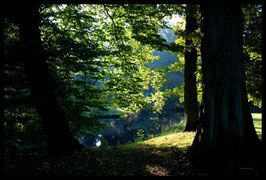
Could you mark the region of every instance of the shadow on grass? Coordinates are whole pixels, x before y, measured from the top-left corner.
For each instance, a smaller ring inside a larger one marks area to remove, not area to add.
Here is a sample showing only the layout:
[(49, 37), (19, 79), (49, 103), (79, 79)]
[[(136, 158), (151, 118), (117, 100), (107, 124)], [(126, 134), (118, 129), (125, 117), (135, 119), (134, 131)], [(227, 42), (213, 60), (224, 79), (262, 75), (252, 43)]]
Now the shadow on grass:
[[(46, 156), (41, 152), (32, 151), (22, 152), (7, 154), (5, 156), (5, 175), (17, 176), (20, 175), (37, 175), (66, 176), (205, 176), (209, 175), (213, 176), (240, 175), (256, 175), (258, 174), (253, 167), (244, 167), (244, 170), (238, 170), (235, 174), (235, 170), (230, 167), (218, 168), (209, 167), (205, 168), (191, 165), (188, 155), (189, 146), (185, 145), (177, 147), (177, 146), (164, 145), (158, 146), (150, 144), (142, 144), (144, 143), (114, 147), (110, 147), (95, 149), (86, 149), (82, 151), (64, 155), (57, 157), (50, 157)], [(254, 125), (259, 136), (261, 137), (261, 119), (254, 118)], [(181, 142), (183, 139), (178, 136), (173, 136)], [(190, 139), (189, 137), (184, 139)]]
[(37, 156), (23, 156), (22, 154), (18, 157), (13, 156), (12, 159), (6, 159), (5, 164), (5, 175), (54, 175), (58, 176), (62, 175), (81, 176), (113, 176), (117, 175), (126, 176), (137, 176), (135, 175), (144, 176), (156, 175), (163, 176), (176, 175), (179, 168), (185, 168), (188, 162), (185, 158), (186, 149), (179, 149), (171, 147), (165, 148), (158, 148), (154, 146), (146, 145), (128, 147), (124, 146), (100, 149), (87, 149), (80, 152), (69, 154), (59, 157)]
[(47, 175), (52, 176), (206, 176), (247, 175), (257, 175), (258, 173), (252, 168), (247, 168), (240, 172), (239, 170), (237, 175), (231, 167), (219, 168), (208, 167), (206, 168), (191, 166), (188, 156), (188, 147), (183, 148), (171, 147), (163, 147), (159, 148), (152, 145), (141, 144), (141, 145), (130, 146), (110, 147), (99, 149), (86, 149), (82, 151), (64, 155), (59, 157), (53, 157), (33, 155), (32, 156), (20, 154), (20, 157), (13, 156), (12, 159), (5, 160), (5, 175), (14, 176), (22, 175), (33, 176)]

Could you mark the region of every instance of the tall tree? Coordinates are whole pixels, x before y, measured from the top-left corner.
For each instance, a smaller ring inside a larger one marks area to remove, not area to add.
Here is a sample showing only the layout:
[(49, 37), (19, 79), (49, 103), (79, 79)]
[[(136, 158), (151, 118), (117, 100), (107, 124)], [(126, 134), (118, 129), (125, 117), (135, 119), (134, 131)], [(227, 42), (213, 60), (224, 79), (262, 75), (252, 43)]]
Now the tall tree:
[(262, 76), (257, 72), (261, 71), (262, 65), (262, 61), (261, 57), (262, 51), (261, 45), (262, 35), (262, 21), (261, 17), (262, 13), (261, 12), (262, 8), (260, 4), (245, 4), (241, 5), (243, 14), (243, 26), (244, 24), (243, 33), (243, 50), (244, 64), (246, 75), (246, 84), (248, 96), (248, 100), (254, 105), (261, 108), (262, 92)]
[(186, 9), (186, 34), (187, 32), (186, 41), (186, 46), (187, 48), (185, 52), (185, 56), (184, 77), (184, 106), (185, 116), (186, 126), (184, 131), (196, 131), (196, 128), (199, 116), (198, 114), (197, 99), (196, 75), (195, 73), (197, 70), (197, 51), (195, 47), (193, 46), (193, 42), (192, 38), (197, 28), (197, 21), (196, 17), (197, 11), (197, 5), (195, 4), (187, 4)]
[(234, 4), (229, 6), (225, 5), (202, 5), (202, 42), (201, 46), (202, 62), (202, 73), (203, 93), (200, 116), (199, 124), (196, 135), (190, 150), (192, 157), (198, 160), (211, 163), (219, 162), (220, 163), (237, 162), (244, 158), (255, 153), (249, 153), (256, 151), (259, 143), (258, 137), (255, 131), (251, 115), (248, 104), (247, 95), (245, 84), (245, 73), (243, 63), (243, 36), (242, 13), (239, 4)]
[(0, 51), (1, 55), (0, 62), (0, 164), (0, 176), (3, 172), (3, 165), (4, 155), (3, 157), (4, 151), (4, 104), (3, 106), (4, 98), (4, 83), (3, 85), (4, 79), (4, 51), (3, 53), (4, 45), (4, 19), (1, 13), (0, 26)]
[(263, 47), (262, 52), (262, 84), (263, 82), (262, 91), (262, 110), (263, 108), (262, 115), (262, 137), (263, 149), (264, 153), (266, 149), (265, 139), (266, 141), (265, 133), (266, 135), (266, 130), (265, 113), (265, 105), (266, 107), (265, 100), (266, 96), (265, 95), (265, 70), (266, 66), (265, 61), (265, 29), (265, 20), (266, 22), (265, 15), (265, 2), (262, 6), (262, 20), (263, 24), (262, 26), (263, 30), (262, 31), (262, 49)]
[(49, 145), (49, 149), (51, 153), (61, 153), (65, 151), (81, 148), (81, 146), (77, 140), (73, 138), (72, 133), (70, 130), (67, 120), (62, 110), (61, 110), (56, 97), (54, 84), (49, 71), (47, 63), (45, 61), (45, 55), (42, 47), (42, 43), (40, 38), (39, 21), (39, 16), (38, 11), (40, 6), (35, 4), (33, 5), (23, 5), (22, 9), (23, 17), (19, 18), (21, 48), (22, 48), (21, 56), (24, 62), (25, 66), (25, 74), (27, 75), (27, 79), (29, 83), (31, 93), (35, 101), (36, 106), (44, 127), (44, 130), (47, 136)]

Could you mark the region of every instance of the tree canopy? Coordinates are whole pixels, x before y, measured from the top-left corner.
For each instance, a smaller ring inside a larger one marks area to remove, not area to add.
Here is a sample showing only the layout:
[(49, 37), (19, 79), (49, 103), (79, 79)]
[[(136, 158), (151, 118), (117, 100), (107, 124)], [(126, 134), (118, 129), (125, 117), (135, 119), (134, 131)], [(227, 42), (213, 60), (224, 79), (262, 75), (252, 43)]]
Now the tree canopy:
[[(230, 137), (234, 139), (230, 145), (234, 144), (238, 137), (244, 137), (245, 145), (250, 144), (249, 138), (246, 142), (246, 132), (252, 131), (253, 140), (257, 142), (247, 101), (260, 109), (262, 105), (262, 33), (262, 4), (246, 4), (237, 6), (237, 18), (230, 19), (225, 13), (236, 13), (232, 8), (226, 10), (225, 6), (209, 6), (199, 5), (189, 6), (185, 4), (30, 4), (18, 5), (13, 6), (7, 5), (3, 19), (3, 50), (4, 62), (0, 65), (1, 77), (1, 94), (4, 100), (2, 128), (6, 139), (5, 145), (10, 152), (34, 148), (44, 149), (51, 143), (62, 149), (67, 148), (64, 143), (71, 144), (73, 139), (79, 145), (81, 138), (89, 135), (100, 137), (103, 129), (114, 128), (122, 137), (124, 129), (133, 137), (142, 140), (156, 132), (161, 132), (167, 126), (171, 127), (173, 123), (167, 107), (174, 112), (175, 120), (183, 119), (184, 100), (193, 97), (194, 103), (192, 108), (196, 118), (198, 114), (197, 106), (201, 106), (200, 120), (195, 120), (197, 127), (197, 134), (192, 148), (196, 154), (202, 152), (208, 154), (211, 150), (206, 150), (209, 138), (220, 149), (229, 147), (226, 138), (221, 139), (221, 135), (228, 137), (227, 132), (233, 133)], [(183, 75), (191, 82), (191, 86), (184, 86)], [(172, 24), (168, 21), (173, 17), (178, 17), (179, 21)], [(240, 150), (232, 146), (232, 151), (235, 155)], [(194, 63), (191, 71), (186, 70), (190, 63)], [(212, 20), (219, 23), (220, 27), (213, 25)], [(239, 47), (237, 51), (232, 51), (232, 46)], [(233, 32), (237, 35), (237, 41), (232, 37)], [(229, 58), (224, 52), (233, 53)], [(194, 7), (199, 9), (194, 11), (188, 8)], [(228, 62), (230, 71), (224, 66)], [(230, 105), (227, 98), (232, 95)], [(146, 123), (133, 124), (138, 121)], [(57, 128), (60, 135), (56, 136)], [(232, 61), (238, 62), (233, 66)], [(217, 142), (224, 142), (225, 146)], [(227, 154), (226, 159), (232, 156)], [(215, 37), (220, 42), (215, 42)], [(224, 18), (228, 23), (224, 24)], [(180, 74), (180, 78), (174, 80)], [(62, 140), (62, 144), (56, 143)], [(195, 25), (192, 29), (191, 23)], [(189, 108), (187, 104), (185, 111)], [(213, 40), (212, 44), (207, 43)], [(152, 122), (157, 125), (152, 126)]]

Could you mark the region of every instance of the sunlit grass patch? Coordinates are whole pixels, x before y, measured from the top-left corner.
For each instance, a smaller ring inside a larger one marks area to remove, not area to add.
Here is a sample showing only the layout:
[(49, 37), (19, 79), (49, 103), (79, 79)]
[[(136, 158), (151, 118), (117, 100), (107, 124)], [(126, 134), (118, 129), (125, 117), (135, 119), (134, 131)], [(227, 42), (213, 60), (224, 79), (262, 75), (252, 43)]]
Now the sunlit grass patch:
[(262, 114), (260, 113), (252, 113), (252, 116), (255, 129), (260, 139), (261, 139), (262, 135), (262, 130), (261, 126)]
[(131, 144), (132, 145), (128, 144), (128, 147), (133, 146), (138, 146), (139, 148), (143, 147), (148, 148), (148, 147), (157, 148), (176, 148), (180, 149), (187, 148), (191, 145), (195, 136), (195, 132), (183, 132), (185, 123), (184, 120), (179, 123), (174, 125), (165, 131), (157, 137), (155, 137), (151, 139)]
[(179, 148), (185, 148), (189, 146), (191, 146), (192, 143), (195, 135), (195, 132), (176, 132), (178, 133), (173, 133), (166, 135), (165, 135), (148, 140), (141, 143), (141, 144), (158, 147), (158, 148), (169, 147), (174, 147), (172, 146)]
[[(185, 122), (184, 120), (177, 124), (175, 125), (164, 132), (158, 137), (141, 142), (139, 145), (143, 145), (152, 146), (160, 148), (167, 147), (186, 148), (192, 145), (195, 136), (195, 132), (183, 132), (184, 126), (185, 126)], [(252, 113), (253, 120), (255, 128), (256, 131), (260, 139), (261, 137), (261, 113)]]
[[(177, 124), (174, 125), (160, 134), (159, 136), (148, 140), (142, 141), (128, 145), (128, 147), (129, 147), (133, 146), (141, 148), (157, 148), (161, 149), (166, 148), (173, 148), (184, 149), (189, 148), (192, 144), (196, 133), (194, 132), (183, 132), (185, 125), (185, 121), (183, 120)], [(256, 131), (260, 139), (261, 139), (261, 113), (252, 113), (253, 120)], [(163, 152), (157, 152), (157, 154), (159, 153), (164, 154)]]
[(253, 119), (256, 119), (261, 120), (262, 118), (262, 113), (251, 113)]

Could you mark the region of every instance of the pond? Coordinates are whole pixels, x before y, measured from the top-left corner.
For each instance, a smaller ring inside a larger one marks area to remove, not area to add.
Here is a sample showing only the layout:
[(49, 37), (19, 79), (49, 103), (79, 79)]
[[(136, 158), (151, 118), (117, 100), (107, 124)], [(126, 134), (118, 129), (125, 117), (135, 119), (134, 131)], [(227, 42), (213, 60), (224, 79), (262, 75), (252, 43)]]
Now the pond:
[(84, 136), (80, 138), (78, 138), (79, 142), (85, 146), (85, 147), (92, 148), (98, 148), (102, 146), (104, 144), (110, 146), (116, 146), (126, 144), (130, 142), (134, 142), (137, 137), (137, 131), (135, 130), (131, 130), (121, 135), (115, 134), (102, 134), (100, 133), (94, 136)]
[(93, 136), (84, 136), (79, 138), (79, 142), (86, 147), (94, 148), (98, 148), (104, 145), (113, 146), (121, 145), (133, 142), (137, 139), (140, 134), (138, 133), (141, 129), (142, 133), (141, 136), (144, 137), (160, 134), (161, 132), (175, 124), (180, 122), (184, 117), (184, 108), (176, 108), (174, 109), (164, 109), (161, 114), (155, 114), (150, 110), (142, 110), (136, 114), (132, 114), (128, 113), (126, 118), (122, 118), (118, 115), (106, 115), (102, 117), (104, 119), (103, 123), (110, 127), (103, 130), (97, 134)]
[(84, 136), (80, 138), (78, 138), (79, 142), (85, 146), (85, 147), (92, 148), (97, 148), (101, 147), (102, 143), (102, 134), (99, 134), (95, 136)]

